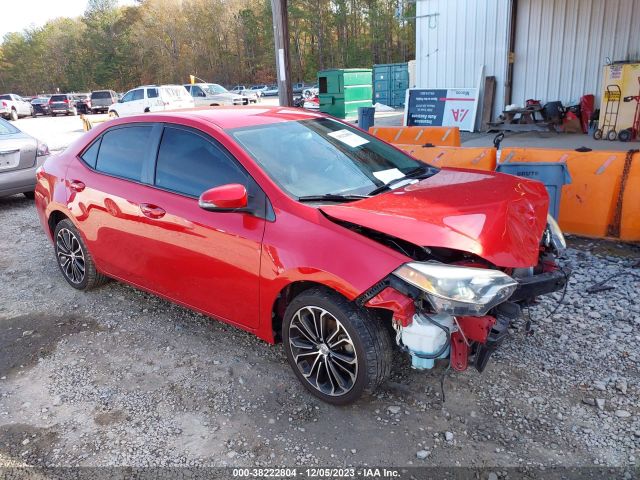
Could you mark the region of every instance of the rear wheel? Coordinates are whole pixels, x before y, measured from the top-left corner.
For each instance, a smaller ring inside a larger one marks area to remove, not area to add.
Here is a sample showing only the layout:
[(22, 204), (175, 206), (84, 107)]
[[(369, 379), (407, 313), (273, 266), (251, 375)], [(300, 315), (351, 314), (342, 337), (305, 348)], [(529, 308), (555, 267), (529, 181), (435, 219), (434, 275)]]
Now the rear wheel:
[(67, 219), (63, 219), (57, 224), (54, 231), (54, 248), (59, 267), (66, 281), (74, 288), (81, 290), (88, 290), (101, 285), (107, 282), (108, 278), (97, 271), (92, 258), (81, 236), (71, 221)]
[(612, 141), (616, 140), (617, 136), (617, 132), (616, 131), (612, 129), (613, 130), (609, 130), (607, 134), (607, 140)]
[(112, 110), (108, 112), (109, 116), (109, 117), (114, 118), (118, 118), (119, 116), (117, 112)]
[(331, 404), (344, 405), (354, 402), (365, 393), (372, 393), (389, 375), (391, 364), (391, 343), (389, 335), (381, 320), (366, 310), (362, 309), (335, 292), (324, 288), (312, 288), (295, 297), (286, 309), (283, 325), (282, 337), (288, 361), (300, 382), (315, 396)]
[(10, 113), (10, 120), (15, 121), (19, 120), (17, 119), (19, 118), (16, 110), (12, 109)]
[(603, 130), (601, 129), (597, 129), (593, 134), (593, 138), (597, 140), (598, 140), (602, 139), (603, 135)]

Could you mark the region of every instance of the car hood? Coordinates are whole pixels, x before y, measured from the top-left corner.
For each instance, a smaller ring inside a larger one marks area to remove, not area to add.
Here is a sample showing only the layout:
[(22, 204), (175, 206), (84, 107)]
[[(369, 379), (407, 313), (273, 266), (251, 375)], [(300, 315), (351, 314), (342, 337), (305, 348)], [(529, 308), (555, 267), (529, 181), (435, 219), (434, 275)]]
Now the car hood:
[(545, 227), (549, 200), (545, 187), (542, 183), (504, 174), (457, 169), (443, 169), (429, 178), (373, 197), (343, 205), (325, 205), (320, 208), (328, 217), (358, 225), (407, 241), (420, 246), (449, 248), (472, 253), (498, 266), (505, 267), (529, 267), (538, 264), (539, 244)]

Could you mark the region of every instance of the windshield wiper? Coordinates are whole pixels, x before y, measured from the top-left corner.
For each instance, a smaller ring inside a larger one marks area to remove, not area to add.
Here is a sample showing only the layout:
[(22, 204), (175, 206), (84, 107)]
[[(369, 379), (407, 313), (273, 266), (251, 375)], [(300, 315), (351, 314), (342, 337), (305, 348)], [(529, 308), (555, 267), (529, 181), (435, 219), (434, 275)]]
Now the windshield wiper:
[(298, 201), (303, 202), (323, 201), (344, 202), (354, 201), (363, 199), (369, 197), (366, 195), (348, 195), (328, 193), (329, 194), (315, 195), (311, 195), (298, 197)]
[(437, 173), (438, 169), (435, 168), (428, 165), (422, 165), (415, 168), (406, 173), (403, 177), (400, 177), (392, 180), (385, 184), (380, 186), (369, 192), (368, 196), (373, 196), (383, 192), (390, 189), (394, 185), (405, 180), (410, 179), (423, 178), (427, 178)]

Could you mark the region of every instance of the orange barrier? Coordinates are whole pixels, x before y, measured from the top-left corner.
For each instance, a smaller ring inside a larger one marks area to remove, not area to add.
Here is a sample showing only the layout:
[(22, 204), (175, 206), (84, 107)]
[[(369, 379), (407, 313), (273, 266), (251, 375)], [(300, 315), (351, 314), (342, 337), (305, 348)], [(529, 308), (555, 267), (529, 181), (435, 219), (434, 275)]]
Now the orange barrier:
[(396, 147), (401, 149), (408, 153), (415, 158), (429, 164), (440, 167), (444, 166), (449, 167), (467, 168), (479, 170), (492, 171), (496, 169), (496, 148), (450, 147), (425, 147), (413, 145), (403, 145), (397, 144)]
[(420, 145), (431, 144), (435, 146), (448, 146), (459, 147), (461, 144), (459, 127), (376, 127), (374, 126), (369, 128), (369, 133), (385, 141), (393, 144), (416, 145)]
[[(563, 186), (560, 205), (559, 222), (563, 230), (569, 233), (602, 238), (610, 235), (610, 228), (614, 219), (619, 199), (620, 188), (626, 156), (626, 152), (600, 151), (579, 152), (571, 150), (562, 150), (527, 148), (506, 148), (501, 151), (500, 163), (517, 162), (566, 162), (573, 183)], [(640, 155), (636, 155), (633, 159), (624, 194), (621, 199), (623, 208), (620, 220), (620, 238), (629, 241), (640, 241), (640, 221), (637, 217), (640, 203)]]

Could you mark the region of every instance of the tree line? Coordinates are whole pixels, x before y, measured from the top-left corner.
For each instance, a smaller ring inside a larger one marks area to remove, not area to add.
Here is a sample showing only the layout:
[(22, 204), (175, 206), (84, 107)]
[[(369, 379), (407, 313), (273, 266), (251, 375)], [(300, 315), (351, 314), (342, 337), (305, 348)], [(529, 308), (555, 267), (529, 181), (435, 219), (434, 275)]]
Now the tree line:
[[(58, 92), (78, 92), (104, 88), (124, 91), (141, 84), (187, 83), (190, 73), (208, 81), (228, 85), (234, 84), (275, 83), (276, 75), (270, 0), (138, 0), (134, 6), (119, 7), (116, 0), (90, 0), (82, 17), (53, 19), (43, 26), (5, 35), (0, 46), (0, 91), (27, 95)], [(374, 64), (404, 62), (415, 57), (415, 0), (288, 0), (291, 66), (293, 81), (314, 81), (319, 70), (330, 68), (370, 67)]]

